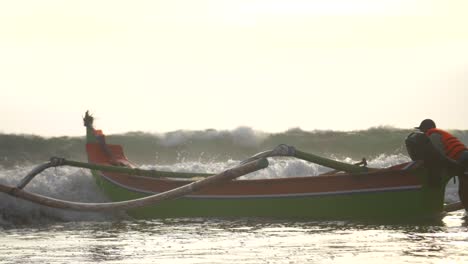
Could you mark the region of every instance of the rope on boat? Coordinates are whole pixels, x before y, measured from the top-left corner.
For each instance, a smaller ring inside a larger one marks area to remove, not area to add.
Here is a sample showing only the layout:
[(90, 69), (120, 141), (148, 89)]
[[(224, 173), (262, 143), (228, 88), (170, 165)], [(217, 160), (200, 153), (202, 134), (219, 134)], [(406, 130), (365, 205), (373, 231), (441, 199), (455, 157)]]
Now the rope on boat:
[[(14, 197), (20, 198), (35, 203), (54, 208), (65, 209), (80, 211), (115, 211), (126, 210), (155, 204), (164, 201), (181, 197), (200, 190), (209, 186), (215, 185), (225, 181), (229, 181), (252, 172), (268, 167), (268, 161), (265, 159), (256, 160), (227, 170), (215, 175), (188, 184), (165, 192), (141, 198), (126, 201), (105, 203), (85, 203), (68, 201), (52, 198), (22, 190), (37, 174), (48, 168), (65, 165), (76, 164), (85, 167), (84, 163), (69, 161), (64, 159), (54, 158), (49, 162), (39, 166), (34, 169), (24, 178), (18, 186), (11, 186), (0, 184), (0, 191)], [(86, 168), (99, 168), (101, 170), (114, 171), (113, 166), (104, 166), (93, 164), (87, 164)]]

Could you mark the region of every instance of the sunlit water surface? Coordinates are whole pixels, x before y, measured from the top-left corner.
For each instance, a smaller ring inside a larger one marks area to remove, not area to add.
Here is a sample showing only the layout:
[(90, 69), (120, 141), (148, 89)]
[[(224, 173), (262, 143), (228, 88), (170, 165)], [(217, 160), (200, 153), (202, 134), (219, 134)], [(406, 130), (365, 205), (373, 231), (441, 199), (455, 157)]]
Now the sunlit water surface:
[(463, 219), (463, 213), (451, 213), (439, 223), (421, 225), (377, 224), (345, 222), (326, 222), (253, 219), (177, 219), (142, 221), (133, 220), (90, 222), (73, 222), (59, 223), (30, 227), (6, 229), (0, 231), (0, 263), (241, 263), (461, 263), (468, 262), (468, 229)]
[[(0, 194), (0, 263), (237, 263), (468, 263), (468, 228), (462, 211), (450, 213), (439, 221), (427, 223), (370, 223), (339, 221), (322, 222), (305, 220), (244, 218), (238, 219), (212, 219), (208, 218), (151, 220), (144, 221), (131, 219), (122, 214), (113, 215), (96, 213), (80, 213), (46, 208)], [(27, 186), (27, 190), (45, 195), (67, 200), (87, 202), (103, 202), (108, 201), (96, 186), (88, 171), (74, 168), (59, 168), (43, 172)], [(244, 178), (267, 178), (314, 175), (324, 172), (324, 168), (299, 161), (280, 160), (272, 163), (268, 169), (255, 173)], [(181, 171), (207, 171), (216, 172), (234, 166), (239, 161), (231, 161), (223, 163), (181, 163), (168, 167), (153, 167), (157, 169)], [(20, 167), (1, 171), (0, 182), (14, 186), (32, 167)], [(380, 157), (371, 161), (371, 167), (386, 167), (406, 161), (407, 157), (398, 155)], [(447, 188), (446, 202), (458, 201), (455, 184), (451, 182)]]

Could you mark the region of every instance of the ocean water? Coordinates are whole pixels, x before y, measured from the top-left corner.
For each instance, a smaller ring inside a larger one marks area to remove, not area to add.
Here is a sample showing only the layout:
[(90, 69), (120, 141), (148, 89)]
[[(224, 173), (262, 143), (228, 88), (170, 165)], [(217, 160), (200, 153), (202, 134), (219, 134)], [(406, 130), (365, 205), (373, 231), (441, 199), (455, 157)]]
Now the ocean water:
[[(242, 160), (256, 153), (273, 148), (280, 144), (286, 144), (294, 146), (303, 151), (342, 160), (347, 159), (360, 160), (364, 157), (371, 161), (382, 155), (407, 155), (404, 140), (412, 131), (387, 127), (380, 127), (357, 131), (304, 131), (300, 129), (293, 129), (280, 133), (268, 133), (257, 131), (247, 127), (240, 127), (234, 130), (222, 131), (210, 129), (201, 131), (190, 131), (182, 130), (161, 134), (155, 134), (140, 132), (133, 132), (115, 135), (107, 135), (107, 143), (123, 145), (128, 158), (139, 164), (169, 164), (188, 162), (200, 162), (204, 163), (223, 162), (230, 160)], [(86, 160), (84, 148), (85, 141), (84, 137), (58, 137), (48, 138), (32, 135), (13, 135), (0, 133), (0, 166), (12, 168), (26, 164), (37, 164), (46, 160), (53, 156), (57, 156), (75, 160)], [(468, 131), (464, 130), (450, 131), (468, 145)]]
[[(222, 219), (210, 218), (135, 220), (122, 213), (117, 214), (76, 212), (47, 208), (0, 194), (0, 263), (461, 263), (468, 262), (468, 228), (463, 211), (451, 212), (439, 221), (424, 223), (373, 223), (346, 221), (314, 221), (286, 219), (240, 218)], [(86, 202), (104, 202), (108, 200), (97, 188), (89, 171), (82, 169), (64, 167), (47, 170), (35, 178), (26, 188), (30, 191), (62, 199)], [(316, 175), (329, 169), (317, 165), (292, 159), (272, 160), (269, 168), (243, 177), (248, 178), (273, 178), (283, 176), (297, 176)], [(182, 162), (169, 165), (145, 165), (140, 167), (177, 171), (199, 171), (216, 172), (233, 166), (240, 161), (229, 160), (224, 162), (203, 163), (199, 162)], [(0, 170), (0, 183), (15, 184), (33, 167), (29, 165)], [(410, 160), (406, 155), (382, 155), (368, 162), (370, 167), (386, 167)], [(456, 186), (452, 181), (447, 187), (446, 202), (458, 201)], [(353, 162), (352, 158), (345, 161)]]
[(0, 263), (237, 263), (405, 263), (466, 263), (468, 259), (468, 235), (466, 223), (462, 218), (463, 213), (455, 212), (445, 217), (441, 223), (422, 225), (382, 225), (365, 223), (296, 221), (264, 219), (173, 219), (144, 221), (140, 220), (89, 221), (52, 223), (0, 230)]
[[(225, 219), (210, 218), (135, 220), (123, 213), (82, 213), (48, 208), (0, 194), (0, 263), (468, 263), (468, 225), (464, 211), (451, 212), (438, 221), (419, 223), (386, 223), (343, 221), (313, 221), (289, 219), (240, 218)], [(128, 157), (145, 168), (174, 171), (210, 172), (215, 173), (234, 166), (254, 153), (271, 148), (280, 143), (292, 144), (302, 150), (352, 163), (366, 156), (370, 167), (382, 168), (409, 161), (404, 145), (406, 131), (389, 128), (379, 128), (358, 132), (344, 132), (322, 131), (307, 132), (297, 129), (274, 135), (256, 132), (245, 127), (232, 131), (178, 131), (161, 135), (138, 133), (108, 136), (108, 142), (123, 144)], [(0, 183), (15, 185), (35, 166), (54, 155), (84, 161), (84, 138), (47, 138), (25, 135), (0, 135)], [(25, 188), (29, 191), (66, 200), (85, 202), (104, 202), (109, 201), (99, 190), (88, 170), (68, 167), (46, 169)], [(248, 179), (318, 175), (330, 169), (303, 161), (292, 159), (271, 159), (269, 168), (242, 177)], [(447, 187), (445, 199), (447, 203), (458, 201), (457, 186), (452, 180)], [(458, 131), (458, 135), (466, 143), (467, 131)]]

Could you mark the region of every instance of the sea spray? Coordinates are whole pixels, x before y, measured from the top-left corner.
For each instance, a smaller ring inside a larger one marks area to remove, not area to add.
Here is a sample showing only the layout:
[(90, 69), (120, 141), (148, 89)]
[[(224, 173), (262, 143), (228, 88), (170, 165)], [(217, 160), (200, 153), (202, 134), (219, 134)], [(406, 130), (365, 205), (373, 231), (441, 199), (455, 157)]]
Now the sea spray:
[[(88, 171), (80, 169), (66, 167), (49, 169), (36, 176), (25, 188), (25, 190), (46, 196), (64, 200), (80, 202), (108, 202), (109, 200), (101, 192), (96, 185), (91, 175)], [(44, 223), (52, 221), (92, 221), (109, 219), (116, 216), (112, 214), (78, 212), (51, 208), (39, 205), (10, 196), (6, 194), (0, 194), (0, 225), (4, 226), (13, 223), (17, 224)], [(0, 183), (12, 186), (17, 185), (21, 180), (33, 167), (29, 166), (6, 170), (0, 170)]]

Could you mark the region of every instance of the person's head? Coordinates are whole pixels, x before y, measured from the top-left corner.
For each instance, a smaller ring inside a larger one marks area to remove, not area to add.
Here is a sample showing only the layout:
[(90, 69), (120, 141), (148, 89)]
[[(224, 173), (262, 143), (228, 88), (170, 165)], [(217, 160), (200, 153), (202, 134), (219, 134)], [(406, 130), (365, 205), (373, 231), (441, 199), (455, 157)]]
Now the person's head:
[(436, 125), (434, 121), (430, 119), (426, 119), (424, 120), (423, 120), (419, 126), (420, 127), (415, 127), (415, 129), (419, 129), (420, 131), (425, 132), (430, 129), (432, 128), (436, 128)]

